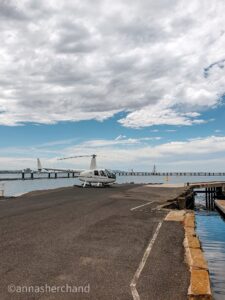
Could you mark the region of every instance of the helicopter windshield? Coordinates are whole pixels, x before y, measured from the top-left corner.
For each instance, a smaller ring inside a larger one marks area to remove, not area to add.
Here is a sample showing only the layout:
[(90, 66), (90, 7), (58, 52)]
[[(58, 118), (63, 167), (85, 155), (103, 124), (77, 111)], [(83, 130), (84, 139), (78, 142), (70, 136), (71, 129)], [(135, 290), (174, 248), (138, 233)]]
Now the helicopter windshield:
[(112, 178), (115, 179), (116, 177), (116, 176), (113, 172), (106, 169), (105, 170), (106, 175), (107, 173), (108, 178)]
[(107, 174), (105, 171), (101, 170), (99, 172), (101, 176), (105, 176), (106, 178)]

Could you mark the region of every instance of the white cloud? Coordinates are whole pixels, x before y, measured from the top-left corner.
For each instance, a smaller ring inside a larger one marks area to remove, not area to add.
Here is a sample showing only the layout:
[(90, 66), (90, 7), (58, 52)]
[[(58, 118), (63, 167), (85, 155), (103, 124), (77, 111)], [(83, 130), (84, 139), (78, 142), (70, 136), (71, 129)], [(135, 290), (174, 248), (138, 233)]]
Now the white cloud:
[[(177, 141), (159, 144), (156, 144), (146, 138), (139, 139), (132, 143), (117, 144), (112, 140), (104, 140), (100, 142), (97, 140), (88, 141), (75, 146), (69, 147), (65, 149), (63, 154), (69, 156), (75, 153), (83, 153), (87, 154), (94, 153), (98, 154), (98, 160), (101, 166), (107, 166), (113, 168), (117, 168), (128, 169), (132, 167), (141, 170), (151, 169), (153, 164), (160, 165), (162, 170), (177, 170), (205, 170), (224, 171), (224, 166), (223, 161), (225, 154), (225, 137), (208, 136), (210, 137), (192, 139), (185, 141)], [(69, 161), (67, 166), (72, 163), (78, 164), (77, 162)], [(207, 161), (207, 164), (202, 164), (202, 160)], [(216, 164), (212, 163), (216, 160)]]
[[(1, 149), (1, 154), (0, 161), (1, 169), (29, 167), (36, 168), (36, 158), (39, 157), (43, 160), (43, 165), (50, 167), (83, 168), (88, 167), (89, 160), (86, 158), (75, 160), (57, 161), (57, 157), (85, 154), (98, 154), (98, 162), (100, 167), (108, 167), (114, 169), (127, 169), (134, 168), (137, 170), (150, 170), (155, 163), (162, 170), (204, 171), (224, 171), (225, 147), (225, 136), (209, 136), (207, 137), (202, 137), (185, 141), (176, 141), (158, 144), (152, 137), (146, 137), (138, 139), (132, 138), (128, 138), (120, 140), (99, 140), (99, 139), (81, 142), (79, 143), (61, 146), (61, 141), (51, 143), (50, 145), (46, 144), (25, 148), (13, 148)], [(55, 145), (54, 149), (51, 145)], [(21, 157), (13, 157), (18, 155)]]
[(24, 0), (18, 1), (3, 0), (0, 4), (0, 29), (1, 37), (0, 56), (0, 103), (1, 125), (16, 125), (28, 122), (52, 124), (61, 121), (74, 121), (95, 119), (102, 121), (121, 111), (128, 113), (119, 123), (129, 127), (142, 127), (162, 124), (175, 125), (189, 125), (202, 123), (201, 112), (219, 105), (221, 96), (225, 93), (225, 70), (224, 66), (225, 20), (222, 13), (225, 9), (225, 2), (221, 0), (210, 1), (160, 0), (146, 0), (136, 1), (132, 0), (60, 1), (53, 0), (45, 1)]
[(130, 113), (124, 118), (119, 121), (121, 124), (127, 127), (138, 128), (146, 126), (159, 125), (188, 125), (204, 123), (206, 121), (199, 119), (194, 119), (200, 114), (191, 112), (187, 113), (179, 112), (172, 108), (168, 107), (167, 103), (164, 103), (160, 100), (159, 103), (153, 106), (149, 106), (139, 110)]

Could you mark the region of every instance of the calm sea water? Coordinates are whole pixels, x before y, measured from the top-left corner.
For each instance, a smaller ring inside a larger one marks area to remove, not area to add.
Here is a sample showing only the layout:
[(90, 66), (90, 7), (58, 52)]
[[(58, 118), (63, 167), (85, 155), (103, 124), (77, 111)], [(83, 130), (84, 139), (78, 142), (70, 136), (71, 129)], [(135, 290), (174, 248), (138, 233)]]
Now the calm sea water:
[(204, 196), (201, 195), (196, 197), (196, 213), (197, 233), (201, 241), (205, 256), (208, 262), (213, 294), (215, 300), (225, 300), (225, 221), (220, 214), (216, 211), (209, 211), (205, 210), (205, 201)]
[[(0, 190), (3, 183), (4, 185), (4, 192), (5, 196), (16, 196), (32, 191), (36, 190), (51, 189), (62, 187), (72, 186), (75, 184), (81, 184), (77, 178), (67, 178), (65, 179), (56, 179), (58, 180), (52, 179), (48, 180), (48, 179), (39, 180), (17, 181), (6, 181), (4, 182), (0, 181)], [(132, 182), (137, 183), (179, 183), (213, 181), (225, 181), (225, 177), (210, 177), (204, 176), (200, 177), (194, 176), (189, 177), (187, 176), (173, 176), (169, 177), (157, 176), (117, 176), (117, 183), (128, 183)], [(17, 173), (11, 175), (7, 175), (7, 177), (11, 176), (12, 177), (18, 177)], [(0, 178), (6, 177), (6, 175), (0, 174)]]

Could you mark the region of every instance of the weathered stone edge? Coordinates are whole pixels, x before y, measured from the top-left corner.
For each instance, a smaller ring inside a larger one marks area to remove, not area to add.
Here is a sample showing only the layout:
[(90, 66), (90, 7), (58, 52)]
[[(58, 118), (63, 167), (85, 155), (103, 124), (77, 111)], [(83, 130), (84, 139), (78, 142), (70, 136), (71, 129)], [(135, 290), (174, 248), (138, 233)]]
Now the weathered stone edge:
[(207, 299), (212, 299), (212, 296), (210, 283), (210, 279), (207, 261), (205, 259), (201, 244), (195, 230), (195, 216), (194, 212), (182, 210), (180, 211), (172, 211), (166, 216), (165, 221), (177, 221), (182, 223), (184, 227), (185, 235), (183, 244), (185, 249), (185, 259), (189, 267), (190, 273), (190, 283), (188, 291), (188, 300)]
[(210, 279), (208, 265), (206, 260), (202, 249), (201, 244), (195, 230), (195, 216), (194, 212), (186, 212), (184, 219), (184, 224), (185, 236), (184, 243), (186, 258), (191, 273), (191, 277), (190, 284), (188, 291), (188, 300), (201, 299), (212, 299), (212, 295), (210, 283)]

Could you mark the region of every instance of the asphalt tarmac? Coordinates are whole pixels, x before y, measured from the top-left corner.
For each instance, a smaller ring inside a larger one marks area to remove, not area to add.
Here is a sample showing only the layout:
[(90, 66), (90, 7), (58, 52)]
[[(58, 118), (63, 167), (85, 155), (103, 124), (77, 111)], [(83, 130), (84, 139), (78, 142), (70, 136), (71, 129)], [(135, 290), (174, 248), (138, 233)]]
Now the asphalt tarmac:
[[(183, 240), (184, 236), (182, 225), (176, 222), (163, 222), (167, 212), (156, 208), (167, 200), (177, 197), (182, 188), (173, 188), (149, 187), (137, 185), (116, 185), (110, 188), (87, 188), (73, 187), (54, 190), (33, 192), (17, 198), (0, 201), (0, 299), (6, 300), (11, 299), (57, 299), (125, 300), (130, 299), (139, 300), (179, 300), (186, 299), (189, 282), (189, 272), (184, 262)], [(143, 257), (149, 247), (153, 238), (155, 239), (150, 252), (143, 265)], [(137, 295), (132, 294), (131, 281), (135, 279)], [(137, 276), (138, 270), (141, 266), (141, 273)], [(157, 228), (159, 229), (156, 237)]]

